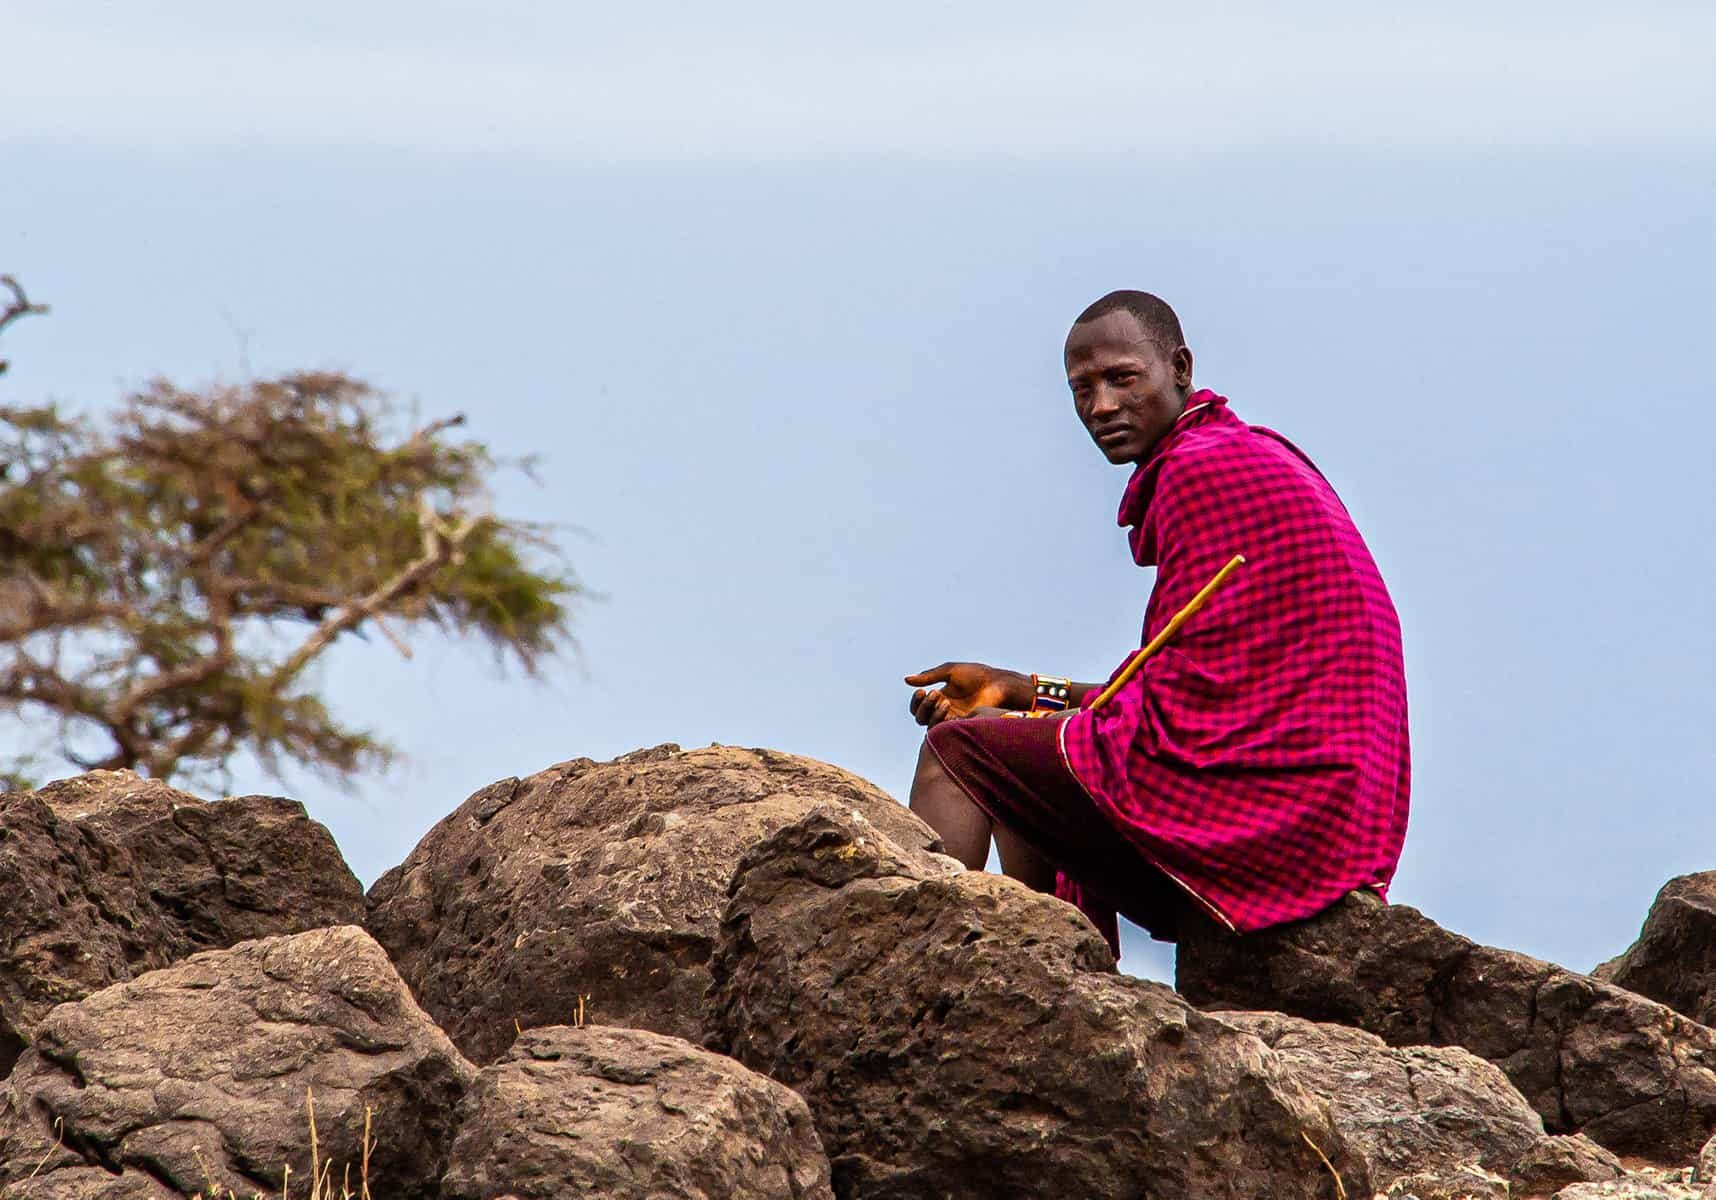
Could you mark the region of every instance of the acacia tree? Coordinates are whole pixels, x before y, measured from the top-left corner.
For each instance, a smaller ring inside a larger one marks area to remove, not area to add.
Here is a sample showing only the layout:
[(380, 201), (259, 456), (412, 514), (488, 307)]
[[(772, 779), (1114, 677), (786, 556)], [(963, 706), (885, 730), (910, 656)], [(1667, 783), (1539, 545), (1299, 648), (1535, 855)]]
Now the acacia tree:
[[(483, 444), (455, 436), (461, 416), (410, 428), (399, 405), (356, 379), (337, 373), (301, 372), (239, 385), (189, 391), (155, 381), (97, 422), (69, 416), (54, 406), (0, 407), (0, 711), (78, 768), (131, 768), (155, 776), (223, 780), (233, 756), (248, 751), (277, 776), (291, 763), (339, 778), (385, 764), (394, 752), (372, 732), (342, 724), (316, 694), (305, 672), (341, 638), (369, 630), (409, 655), (410, 638), (427, 629), (479, 637), (530, 674), (567, 640), (570, 604), (582, 591), (571, 571), (555, 566), (545, 528), (492, 514), (487, 485), (500, 465)], [(11, 279), (0, 278), (11, 294), (0, 327), (39, 309)]]

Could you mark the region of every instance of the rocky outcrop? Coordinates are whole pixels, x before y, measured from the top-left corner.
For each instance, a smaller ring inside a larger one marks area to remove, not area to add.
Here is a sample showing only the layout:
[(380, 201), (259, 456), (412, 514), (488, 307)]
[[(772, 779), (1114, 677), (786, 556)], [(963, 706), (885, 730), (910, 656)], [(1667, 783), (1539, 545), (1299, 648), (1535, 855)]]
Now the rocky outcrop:
[(832, 803), (861, 813), (890, 837), (912, 847), (932, 844), (933, 833), (893, 799), (856, 776), (819, 762), (771, 751), (717, 747), (688, 751), (665, 746), (598, 764), (584, 758), (485, 787), (432, 829), (402, 865), (382, 877), (370, 892), (368, 928), (389, 952), (421, 1002), (474, 1061), (490, 1062), (511, 1044), (518, 1026), (568, 1024), (578, 1019), (641, 1028), (694, 1040), (701, 1035), (710, 957), (729, 879), (747, 847), (820, 804)]
[(596, 1027), (545, 1027), (524, 1032), (500, 1061), (483, 1069), (459, 1108), (459, 1129), (443, 1184), (443, 1200), (484, 1200), (505, 1194), (528, 1200), (597, 1195), (617, 1200), (832, 1200), (828, 1164), (804, 1101), (785, 1087), (746, 1070), (737, 1063), (677, 1039), (643, 1031)]
[(314, 1103), (317, 1154), (335, 1181), (362, 1169), (366, 1128), (371, 1134), (368, 1177), (372, 1194), (403, 1199), (435, 1197), (457, 1103), (476, 1073), (418, 1007), (381, 950), (362, 930), (349, 926), (256, 941), (204, 954), (57, 1008), (43, 1020), (8, 1082), (0, 1112), (0, 1195), (13, 1198), (189, 1195), (204, 1189), (280, 1196), (289, 1170), (297, 1181), (311, 1178), (310, 1101)]
[(362, 892), (325, 828), (309, 820), (298, 803), (255, 796), (210, 803), (129, 772), (98, 771), (35, 791), (0, 795), (0, 963), (0, 1078), (22, 1052), (35, 1025), (53, 1007), (205, 949), (228, 946), (244, 939), (361, 920)]
[(1639, 938), (1624, 954), (1595, 968), (1593, 975), (1668, 1006), (1702, 1024), (1716, 1026), (1716, 872), (1704, 872), (1672, 878), (1658, 893), (1644, 921)]
[(1367, 1165), (1349, 1147), (1328, 1112), (1257, 1037), (1194, 1010), (1164, 986), (1115, 975), (1102, 938), (1074, 908), (994, 875), (964, 872), (953, 860), (903, 847), (851, 810), (828, 805), (777, 831), (743, 857), (713, 965), (711, 1045), (789, 1086), (808, 1100), (834, 1167), (835, 1192), (842, 1197), (1267, 1197), (1273, 1200), (1330, 1195), (1337, 1170), (1349, 1195), (1370, 1195)]
[(1442, 929), (1414, 909), (1353, 894), (1317, 918), (1237, 937), (1205, 921), (1188, 921), (1179, 945), (1177, 986), (1187, 999), (1204, 1008), (1272, 1009), (1307, 1018), (1358, 1026), (1396, 1045), (1459, 1045), (1497, 1064), (1555, 1133), (1583, 1132), (1612, 1151), (1664, 1163), (1689, 1162), (1716, 1126), (1716, 1032), (1632, 992), (1518, 953), (1482, 946)]
[(128, 857), (149, 898), (175, 926), (186, 952), (227, 947), (243, 941), (341, 924), (361, 924), (364, 900), (362, 886), (346, 865), (328, 829), (309, 819), (300, 803), (276, 796), (246, 795), (211, 803), (130, 772), (96, 772), (45, 786), (37, 794), (60, 817), (113, 844)]
[(1541, 1119), (1493, 1064), (1459, 1048), (1418, 1046), (1393, 1049), (1376, 1036), (1345, 1026), (1315, 1023), (1277, 1013), (1223, 1012), (1218, 1019), (1260, 1037), (1309, 1091), (1328, 1099), (1337, 1128), (1370, 1164), (1374, 1187), (1423, 1197), (1439, 1192), (1507, 1195), (1510, 1181), (1517, 1195), (1551, 1191), (1574, 1181), (1618, 1179), (1624, 1173), (1618, 1160), (1584, 1137), (1547, 1137)]

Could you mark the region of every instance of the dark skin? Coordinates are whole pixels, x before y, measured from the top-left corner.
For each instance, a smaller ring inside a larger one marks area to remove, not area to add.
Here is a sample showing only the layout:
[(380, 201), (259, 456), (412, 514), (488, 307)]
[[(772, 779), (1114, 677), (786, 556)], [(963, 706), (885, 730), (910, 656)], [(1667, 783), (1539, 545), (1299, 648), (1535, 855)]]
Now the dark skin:
[[(1184, 345), (1167, 350), (1152, 341), (1136, 317), (1123, 309), (1072, 327), (1065, 344), (1064, 361), (1076, 413), (1107, 461), (1118, 466), (1144, 461), (1183, 413), (1192, 388), (1193, 355)], [(1042, 892), (1054, 889), (1055, 869), (975, 805), (941, 765), (926, 740), (912, 785), (910, 807), (939, 833), (949, 853), (975, 871), (985, 867), (992, 837), (1006, 874)], [(1033, 688), (1028, 674), (971, 662), (949, 662), (904, 678), (915, 690), (908, 705), (915, 720), (926, 728), (947, 720), (992, 716), (1031, 708)], [(1075, 683), (1071, 686), (1073, 710), (1099, 684)]]

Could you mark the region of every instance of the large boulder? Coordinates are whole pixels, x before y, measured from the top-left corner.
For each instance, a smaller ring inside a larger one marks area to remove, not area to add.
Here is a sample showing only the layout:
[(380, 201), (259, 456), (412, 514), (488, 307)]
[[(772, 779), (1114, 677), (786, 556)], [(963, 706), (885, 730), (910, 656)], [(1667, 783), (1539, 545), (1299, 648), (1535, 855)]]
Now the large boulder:
[(434, 1197), (451, 1138), (454, 1108), (476, 1073), (414, 1002), (379, 946), (357, 927), (345, 926), (251, 942), (203, 954), (56, 1008), (39, 1024), (0, 1101), (0, 1194), (11, 1200), (190, 1195), (206, 1189), (243, 1196), (282, 1194), (288, 1181), (312, 1178), (312, 1100), (316, 1154), (334, 1181), (360, 1178), (367, 1157), (370, 1192), (403, 1200)]
[(205, 949), (229, 946), (243, 939), (361, 920), (362, 892), (326, 829), (309, 819), (297, 803), (265, 796), (210, 803), (127, 771), (98, 771), (31, 792), (0, 794), (0, 990), (0, 1078), (9, 1070), (48, 1009)]
[(325, 826), (309, 819), (301, 803), (277, 796), (243, 795), (212, 803), (129, 772), (98, 771), (45, 786), (37, 794), (57, 815), (112, 843), (128, 856), (150, 899), (176, 927), (186, 952), (229, 947), (237, 942), (342, 924), (360, 924), (364, 911), (364, 892)]
[(484, 1200), (503, 1195), (532, 1200), (595, 1195), (616, 1200), (832, 1200), (828, 1164), (804, 1101), (788, 1089), (729, 1060), (676, 1038), (638, 1030), (585, 1026), (525, 1030), (501, 1061), (483, 1069), (459, 1108), (457, 1135), (443, 1182), (443, 1200)]
[(1273, 1009), (1314, 1020), (1354, 1025), (1398, 1046), (1419, 1044), (1461, 1046), (1499, 1065), (1553, 1133), (1583, 1132), (1612, 1151), (1661, 1163), (1689, 1162), (1716, 1127), (1716, 1032), (1632, 992), (1514, 952), (1479, 945), (1437, 926), (1416, 910), (1355, 893), (1314, 918), (1238, 937), (1195, 918), (1183, 923), (1177, 962), (1177, 988), (1188, 1000), (1206, 1009)]
[(833, 1164), (835, 1193), (843, 1197), (1180, 1197), (1284, 1199), (1331, 1195), (1337, 1170), (1349, 1195), (1371, 1195), (1369, 1172), (1318, 1101), (1261, 1040), (1231, 1024), (1196, 1012), (1165, 986), (1115, 975), (1104, 940), (1076, 909), (999, 876), (963, 871), (954, 860), (906, 847), (847, 807), (825, 806), (779, 830), (746, 854), (735, 877), (713, 969), (710, 1045), (791, 1087), (808, 1100)]
[(817, 806), (831, 802), (859, 812), (891, 837), (916, 848), (933, 844), (934, 833), (902, 806), (862, 779), (824, 763), (777, 752), (720, 747), (683, 751), (670, 744), (601, 763), (579, 758), (523, 779), (509, 778), (480, 790), (430, 831), (401, 866), (382, 876), (370, 891), (368, 927), (390, 954), (419, 999), (469, 1057), (485, 1064), (509, 1047), (519, 1027), (589, 1022), (630, 1026), (695, 1040), (702, 1032), (708, 967), (730, 877), (746, 847)]
[(1375, 1187), (1426, 1199), (1432, 1193), (1506, 1196), (1545, 1193), (1575, 1181), (1617, 1179), (1624, 1173), (1618, 1159), (1582, 1137), (1548, 1137), (1540, 1118), (1495, 1065), (1462, 1049), (1451, 1047), (1391, 1047), (1376, 1036), (1348, 1026), (1312, 1022), (1278, 1013), (1222, 1012), (1218, 1019), (1260, 1037), (1310, 1091), (1328, 1099), (1338, 1129), (1369, 1161)]
[(1646, 917), (1639, 938), (1625, 953), (1593, 970), (1593, 975), (1662, 1003), (1700, 1023), (1716, 1026), (1716, 872), (1704, 872), (1672, 878), (1658, 893)]

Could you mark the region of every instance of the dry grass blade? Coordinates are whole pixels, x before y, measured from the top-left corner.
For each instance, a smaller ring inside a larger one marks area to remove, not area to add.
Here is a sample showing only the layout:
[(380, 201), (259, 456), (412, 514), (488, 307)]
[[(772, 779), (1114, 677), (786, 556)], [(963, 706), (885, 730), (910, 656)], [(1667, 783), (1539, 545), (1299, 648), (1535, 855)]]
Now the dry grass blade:
[(26, 1181), (33, 1179), (41, 1172), (56, 1151), (63, 1146), (63, 1117), (56, 1116), (53, 1123), (53, 1127), (55, 1131), (55, 1140), (41, 1160), (27, 1177)]
[(1335, 1184), (1337, 1200), (1347, 1200), (1347, 1195), (1342, 1181), (1338, 1172), (1326, 1154), (1305, 1131), (1301, 1131), (1301, 1137), (1314, 1152), (1330, 1174)]

